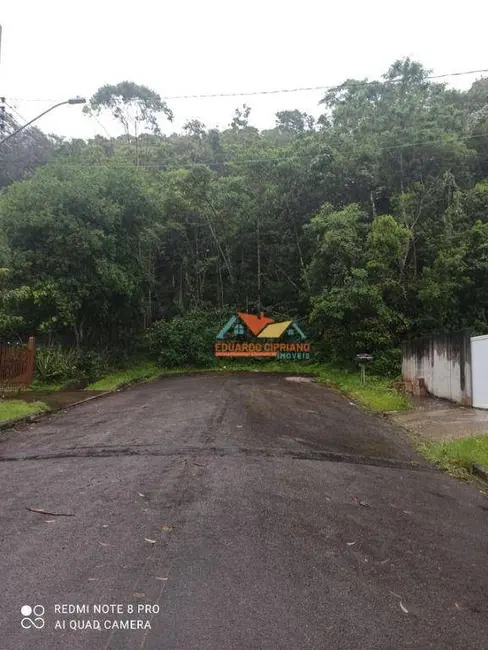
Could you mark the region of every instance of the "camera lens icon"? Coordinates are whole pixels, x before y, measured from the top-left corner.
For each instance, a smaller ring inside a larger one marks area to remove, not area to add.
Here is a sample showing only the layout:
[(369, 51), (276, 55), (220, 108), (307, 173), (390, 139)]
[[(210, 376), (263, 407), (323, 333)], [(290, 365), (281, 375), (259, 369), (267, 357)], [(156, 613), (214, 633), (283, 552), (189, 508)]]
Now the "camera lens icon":
[(29, 629), (33, 627), (41, 630), (44, 626), (45, 622), (43, 617), (45, 612), (45, 608), (41, 605), (35, 605), (32, 607), (29, 605), (23, 605), (20, 610), (23, 617), (21, 621), (21, 626), (25, 629)]

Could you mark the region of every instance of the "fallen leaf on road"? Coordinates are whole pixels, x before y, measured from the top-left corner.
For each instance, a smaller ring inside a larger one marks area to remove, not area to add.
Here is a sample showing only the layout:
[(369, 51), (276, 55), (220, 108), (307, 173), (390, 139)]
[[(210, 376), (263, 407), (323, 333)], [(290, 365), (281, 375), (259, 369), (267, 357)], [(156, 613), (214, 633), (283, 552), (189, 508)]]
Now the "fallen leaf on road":
[(145, 597), (145, 593), (141, 592), (134, 592), (133, 595), (134, 597), (139, 598)]
[(348, 542), (347, 544), (348, 546), (352, 546), (352, 545), (356, 544), (356, 541), (352, 542)]
[(461, 608), (458, 602), (455, 602), (454, 604), (456, 608), (460, 610)]
[(146, 539), (144, 540), (152, 544), (155, 544), (156, 542), (156, 540), (151, 539), (147, 538), (143, 538)]
[(74, 516), (74, 514), (60, 513), (55, 513), (46, 511), (42, 509), (26, 507), (28, 511), (45, 515), (56, 516), (70, 516), (68, 517)]
[(401, 602), (400, 603), (399, 602), (400, 606), (400, 607), (404, 613), (408, 614), (408, 610), (405, 605)]
[(162, 531), (166, 532), (170, 532), (172, 529), (172, 528), (166, 525), (162, 525), (161, 528)]
[(366, 507), (370, 507), (368, 503), (355, 497), (351, 497), (352, 500), (358, 505), (360, 505)]

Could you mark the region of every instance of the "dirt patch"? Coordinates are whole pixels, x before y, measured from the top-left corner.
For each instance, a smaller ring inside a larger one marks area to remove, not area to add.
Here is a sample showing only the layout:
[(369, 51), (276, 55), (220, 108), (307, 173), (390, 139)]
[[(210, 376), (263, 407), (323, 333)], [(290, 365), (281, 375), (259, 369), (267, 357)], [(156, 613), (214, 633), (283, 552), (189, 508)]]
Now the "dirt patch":
[(302, 376), (290, 376), (284, 378), (288, 381), (300, 383), (309, 383), (313, 382), (313, 378), (312, 377)]

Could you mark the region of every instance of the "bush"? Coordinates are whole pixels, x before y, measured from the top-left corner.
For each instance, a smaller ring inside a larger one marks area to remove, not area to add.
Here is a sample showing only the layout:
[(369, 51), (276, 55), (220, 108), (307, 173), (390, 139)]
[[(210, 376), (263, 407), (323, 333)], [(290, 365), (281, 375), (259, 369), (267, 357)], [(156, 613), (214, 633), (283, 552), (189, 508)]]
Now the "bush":
[(79, 354), (77, 362), (76, 373), (76, 378), (83, 382), (92, 383), (108, 372), (110, 365), (108, 361), (107, 355), (91, 350), (82, 350)]
[(183, 316), (177, 316), (170, 320), (161, 320), (153, 324), (147, 335), (148, 350), (152, 358), (156, 360), (161, 367), (171, 368), (179, 366), (189, 366), (204, 367), (212, 365), (215, 361), (213, 352), (216, 335), (229, 317), (229, 313), (216, 310), (202, 311), (191, 311)]
[(74, 348), (69, 349), (65, 349), (60, 346), (46, 348), (40, 347), (36, 349), (35, 365), (36, 377), (39, 381), (47, 383), (55, 383), (67, 381), (76, 377), (77, 369), (78, 354)]
[(60, 346), (40, 347), (36, 349), (36, 379), (43, 383), (91, 383), (107, 372), (109, 365), (106, 356), (91, 350), (78, 350), (74, 348), (64, 348)]
[(400, 349), (390, 349), (377, 354), (368, 366), (368, 371), (372, 374), (385, 377), (390, 377), (395, 378), (401, 376), (401, 364), (402, 354)]

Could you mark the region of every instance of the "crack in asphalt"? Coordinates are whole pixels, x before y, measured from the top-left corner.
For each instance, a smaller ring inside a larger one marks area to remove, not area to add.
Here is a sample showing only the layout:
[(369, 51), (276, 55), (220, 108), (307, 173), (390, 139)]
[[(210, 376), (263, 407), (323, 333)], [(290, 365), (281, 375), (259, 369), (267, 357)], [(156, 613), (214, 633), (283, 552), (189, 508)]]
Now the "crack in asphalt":
[(274, 450), (263, 448), (233, 447), (187, 447), (170, 450), (161, 448), (158, 444), (149, 444), (143, 445), (134, 444), (127, 446), (103, 446), (73, 447), (51, 452), (40, 452), (9, 454), (0, 456), (0, 462), (50, 460), (64, 458), (105, 458), (129, 456), (152, 457), (206, 456), (211, 460), (215, 458), (244, 455), (257, 458), (290, 458), (296, 460), (304, 460), (332, 462), (340, 462), (350, 464), (386, 467), (390, 468), (429, 471), (434, 471), (432, 466), (414, 461), (404, 461), (391, 458), (370, 456), (337, 452), (314, 450)]

